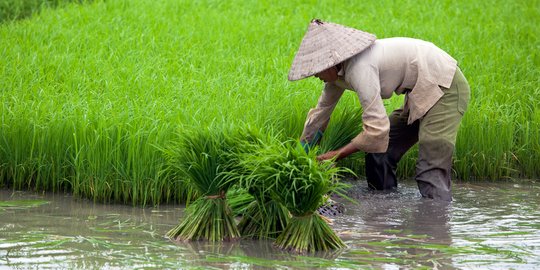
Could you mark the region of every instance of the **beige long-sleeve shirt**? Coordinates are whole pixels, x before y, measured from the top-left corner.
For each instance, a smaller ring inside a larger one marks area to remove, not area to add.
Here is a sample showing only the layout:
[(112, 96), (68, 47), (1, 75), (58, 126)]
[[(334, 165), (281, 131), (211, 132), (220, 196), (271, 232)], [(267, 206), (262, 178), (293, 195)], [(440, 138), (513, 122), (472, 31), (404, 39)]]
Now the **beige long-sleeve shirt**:
[(384, 152), (387, 150), (390, 125), (382, 100), (390, 98), (393, 93), (400, 94), (406, 93), (404, 112), (409, 112), (408, 125), (424, 116), (427, 111), (444, 95), (439, 85), (449, 89), (457, 66), (457, 61), (445, 52), (429, 42), (410, 38), (389, 38), (376, 40), (374, 44), (359, 54), (343, 62), (343, 68), (338, 74), (338, 81), (326, 83), (318, 102), (317, 106), (309, 111), (302, 136), (306, 140), (310, 141), (318, 130), (325, 130), (331, 114), (345, 89), (356, 92), (363, 110), (362, 123), (363, 130), (351, 141), (361, 151), (372, 153)]

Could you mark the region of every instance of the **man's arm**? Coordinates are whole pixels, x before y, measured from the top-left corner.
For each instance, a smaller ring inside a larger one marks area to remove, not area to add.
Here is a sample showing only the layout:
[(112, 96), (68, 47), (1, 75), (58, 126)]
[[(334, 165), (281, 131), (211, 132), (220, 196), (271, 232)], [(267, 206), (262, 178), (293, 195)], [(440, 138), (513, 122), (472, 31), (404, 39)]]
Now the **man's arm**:
[(317, 157), (318, 160), (325, 160), (334, 158), (337, 160), (344, 158), (356, 152), (361, 151), (372, 153), (377, 153), (386, 152), (388, 145), (390, 125), (389, 121), (380, 93), (380, 89), (379, 76), (377, 68), (368, 64), (358, 64), (352, 63), (348, 68), (346, 72), (346, 79), (357, 94), (363, 109), (362, 118), (362, 124), (363, 130), (347, 145), (337, 150), (327, 152)]
[(320, 139), (329, 122), (330, 117), (334, 109), (342, 95), (345, 89), (339, 87), (333, 83), (326, 83), (324, 88), (318, 101), (317, 106), (309, 111), (306, 121), (304, 125), (304, 129), (300, 140), (307, 143), (317, 143), (313, 140)]
[(362, 130), (351, 142), (355, 147), (361, 151), (369, 153), (383, 153), (387, 151), (389, 140), (390, 122), (381, 96), (380, 81), (378, 69), (373, 64), (357, 65), (348, 66), (350, 70), (348, 75), (349, 81), (357, 94), (363, 109), (362, 118)]

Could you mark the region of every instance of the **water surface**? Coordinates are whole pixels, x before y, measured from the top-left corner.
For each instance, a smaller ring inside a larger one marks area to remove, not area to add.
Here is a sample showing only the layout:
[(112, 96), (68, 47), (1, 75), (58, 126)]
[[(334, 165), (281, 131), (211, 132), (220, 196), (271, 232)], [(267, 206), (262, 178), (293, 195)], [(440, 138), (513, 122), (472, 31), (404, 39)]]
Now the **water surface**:
[(531, 184), (501, 183), (474, 183), (454, 185), (454, 201), (450, 204), (421, 199), (414, 182), (402, 183), (397, 193), (380, 193), (368, 191), (364, 182), (356, 182), (349, 194), (358, 204), (345, 201), (346, 213), (334, 219), (332, 226), (349, 247), (345, 250), (302, 256), (281, 251), (273, 247), (271, 241), (240, 241), (226, 244), (190, 243), (176, 243), (164, 238), (165, 233), (176, 224), (183, 213), (183, 206), (174, 205), (146, 208), (118, 205), (99, 204), (65, 195), (37, 194), (26, 192), (0, 191), (0, 268), (105, 268), (114, 269), (155, 268), (276, 269), (297, 269), (317, 267), (331, 269), (353, 269), (364, 268), (391, 269), (416, 268), (459, 269), (463, 268), (520, 269), (534, 269), (540, 266), (540, 187)]

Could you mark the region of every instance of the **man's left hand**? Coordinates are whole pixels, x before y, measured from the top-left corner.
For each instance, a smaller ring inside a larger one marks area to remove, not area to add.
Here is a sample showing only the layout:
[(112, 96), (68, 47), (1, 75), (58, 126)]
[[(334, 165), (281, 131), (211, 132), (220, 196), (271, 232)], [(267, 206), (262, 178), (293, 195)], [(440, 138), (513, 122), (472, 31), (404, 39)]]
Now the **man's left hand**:
[(352, 154), (359, 151), (358, 150), (352, 143), (350, 143), (338, 150), (330, 151), (321, 155), (317, 156), (317, 160), (320, 161), (334, 159), (335, 157), (335, 161), (345, 158)]
[(330, 160), (334, 158), (339, 158), (339, 151), (337, 150), (333, 150), (335, 151), (330, 151), (326, 153), (322, 154), (318, 156), (317, 155), (317, 160), (320, 161), (326, 160)]

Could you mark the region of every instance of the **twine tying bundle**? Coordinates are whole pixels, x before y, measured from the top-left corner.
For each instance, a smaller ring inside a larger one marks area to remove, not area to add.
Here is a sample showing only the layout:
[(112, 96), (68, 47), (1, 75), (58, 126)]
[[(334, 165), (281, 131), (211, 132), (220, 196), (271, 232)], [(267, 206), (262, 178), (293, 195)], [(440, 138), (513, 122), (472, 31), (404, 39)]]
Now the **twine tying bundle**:
[(223, 191), (220, 191), (220, 194), (216, 195), (207, 195), (206, 198), (209, 199), (226, 199), (225, 191), (221, 190)]

